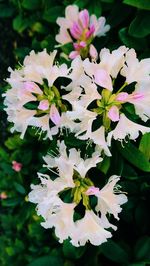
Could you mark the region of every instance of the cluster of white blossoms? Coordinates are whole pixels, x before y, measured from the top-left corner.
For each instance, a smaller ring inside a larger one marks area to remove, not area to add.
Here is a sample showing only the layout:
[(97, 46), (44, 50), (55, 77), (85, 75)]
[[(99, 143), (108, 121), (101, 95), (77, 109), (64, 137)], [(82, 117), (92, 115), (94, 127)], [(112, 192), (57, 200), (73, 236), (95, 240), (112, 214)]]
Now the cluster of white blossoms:
[[(91, 158), (81, 159), (80, 152), (73, 148), (67, 151), (64, 142), (59, 143), (59, 156), (55, 157), (48, 155), (44, 157), (46, 164), (45, 166), (50, 170), (55, 168), (57, 177), (53, 180), (52, 180), (49, 175), (39, 173), (38, 175), (41, 181), (41, 184), (31, 186), (32, 190), (29, 194), (29, 201), (37, 204), (37, 214), (42, 216), (45, 220), (40, 224), (45, 228), (50, 228), (55, 227), (55, 233), (58, 238), (60, 243), (69, 238), (71, 243), (76, 247), (84, 245), (89, 241), (94, 245), (100, 245), (113, 235), (106, 229), (111, 228), (115, 230), (118, 228), (108, 221), (107, 214), (112, 214), (114, 218), (119, 219), (118, 215), (121, 211), (120, 205), (124, 204), (127, 200), (126, 196), (120, 192), (119, 188), (121, 188), (115, 184), (119, 181), (120, 177), (114, 175), (110, 177), (107, 184), (102, 188), (97, 188), (88, 176), (88, 172), (91, 168), (96, 167), (97, 163), (103, 161), (98, 152), (94, 152)], [(75, 219), (76, 215), (76, 208), (81, 202), (84, 209), (84, 216), (77, 219)], [(96, 198), (96, 204), (94, 210), (91, 208), (92, 197)]]
[[(99, 56), (100, 62), (92, 62), (88, 59), (82, 60), (78, 56), (72, 63), (72, 75), (77, 79), (80, 78), (80, 84), (76, 85), (76, 81), (75, 79), (75, 84), (72, 84), (72, 91), (64, 97), (72, 104), (72, 110), (65, 113), (68, 118), (68, 121), (75, 122), (77, 126), (74, 131), (77, 138), (84, 140), (91, 140), (103, 150), (107, 156), (111, 155), (109, 148), (111, 145), (112, 138), (122, 141), (127, 138), (134, 140), (139, 136), (139, 132), (143, 133), (150, 132), (150, 128), (137, 123), (128, 118), (128, 113), (125, 107), (127, 103), (131, 104), (135, 110), (135, 114), (142, 120), (145, 122), (150, 118), (150, 91), (148, 87), (150, 86), (150, 59), (144, 59), (140, 61), (137, 58), (134, 49), (129, 49), (126, 46), (122, 46), (111, 52), (107, 48), (102, 49)], [(80, 90), (81, 88), (81, 93), (77, 101), (76, 98), (75, 100), (73, 91)], [(72, 130), (72, 123), (70, 125), (70, 130)]]
[[(130, 120), (126, 115), (124, 105), (128, 103), (132, 104), (135, 109), (135, 113), (145, 122), (150, 116), (150, 111), (149, 107), (150, 101), (150, 92), (148, 88), (150, 83), (150, 59), (145, 59), (138, 61), (134, 50), (122, 46), (111, 52), (105, 48), (100, 51), (100, 63), (90, 62), (89, 59), (82, 60), (79, 56), (73, 60), (70, 68), (65, 64), (59, 65), (54, 63), (56, 51), (49, 55), (45, 50), (36, 54), (33, 50), (25, 59), (22, 68), (15, 70), (10, 69), (11, 75), (7, 80), (11, 87), (4, 95), (5, 97), (4, 103), (6, 107), (5, 109), (8, 115), (8, 121), (13, 122), (12, 132), (15, 130), (21, 133), (21, 137), (23, 137), (28, 126), (33, 126), (46, 133), (46, 137), (52, 139), (52, 136), (57, 134), (64, 127), (75, 133), (76, 137), (83, 140), (92, 140), (102, 150), (109, 156), (111, 155), (109, 148), (112, 138), (122, 140), (127, 137), (131, 139), (137, 139), (139, 132), (143, 133), (150, 132), (149, 128)], [(60, 77), (64, 77), (68, 79), (69, 85), (65, 86), (61, 85), (57, 88), (54, 82)], [(131, 92), (128, 85), (136, 83)], [(123, 78), (120, 84), (117, 81), (118, 76)], [(94, 121), (96, 126), (96, 130), (94, 130)]]
[[(68, 6), (66, 10), (66, 18), (58, 18), (57, 22), (60, 26), (60, 32), (55, 39), (62, 44), (77, 41), (74, 45), (75, 51), (69, 56), (73, 59), (69, 68), (66, 64), (60, 65), (55, 59), (57, 51), (48, 54), (45, 50), (36, 54), (33, 50), (24, 60), (23, 66), (16, 70), (9, 69), (11, 75), (7, 80), (11, 87), (4, 95), (4, 102), (9, 121), (13, 123), (12, 132), (17, 131), (21, 133), (21, 138), (23, 138), (28, 127), (34, 127), (43, 138), (48, 138), (52, 141), (55, 134), (59, 141), (60, 133), (62, 142), (58, 142), (59, 152), (58, 156), (47, 155), (44, 159), (46, 163), (45, 167), (51, 170), (51, 176), (39, 173), (41, 184), (31, 186), (32, 190), (29, 195), (29, 201), (37, 204), (37, 214), (42, 216), (44, 220), (41, 224), (46, 228), (55, 228), (55, 233), (61, 243), (68, 238), (74, 246), (84, 245), (88, 241), (94, 245), (99, 245), (112, 236), (110, 229), (116, 230), (116, 226), (110, 223), (108, 219), (112, 214), (118, 220), (118, 215), (121, 211), (121, 205), (127, 201), (127, 197), (120, 191), (120, 186), (115, 184), (121, 179), (115, 175), (111, 176), (103, 188), (95, 186), (94, 179), (90, 177), (89, 170), (97, 166), (103, 159), (103, 155), (111, 157), (111, 145), (112, 139), (122, 141), (135, 140), (142, 133), (150, 132), (150, 128), (143, 125), (150, 117), (150, 59), (138, 60), (135, 51), (124, 46), (112, 51), (105, 48), (101, 50), (99, 55), (90, 45), (95, 36), (103, 36), (109, 29), (109, 25), (105, 25), (105, 18), (102, 17), (98, 19), (92, 14), (91, 18), (87, 10), (79, 11), (78, 6)], [(75, 148), (69, 149), (65, 146), (62, 133), (64, 128), (76, 138), (92, 144), (93, 153), (91, 157), (86, 153), (84, 159)], [(91, 60), (87, 58), (83, 60), (87, 55), (91, 48)]]
[(8, 121), (13, 122), (14, 126), (11, 130), (12, 132), (16, 131), (21, 132), (21, 138), (23, 138), (25, 133), (28, 126), (33, 126), (38, 128), (42, 132), (46, 132), (46, 137), (52, 139), (53, 135), (57, 134), (61, 119), (61, 113), (66, 110), (66, 108), (62, 101), (60, 91), (54, 85), (55, 80), (59, 77), (66, 77), (68, 73), (68, 70), (66, 65), (57, 66), (57, 64), (53, 64), (57, 51), (55, 51), (49, 55), (45, 50), (36, 54), (32, 50), (30, 55), (25, 57), (22, 68), (13, 71), (11, 68), (9, 68), (10, 76), (7, 80), (11, 87), (4, 95), (5, 97), (4, 104), (7, 106), (6, 111), (8, 115)]

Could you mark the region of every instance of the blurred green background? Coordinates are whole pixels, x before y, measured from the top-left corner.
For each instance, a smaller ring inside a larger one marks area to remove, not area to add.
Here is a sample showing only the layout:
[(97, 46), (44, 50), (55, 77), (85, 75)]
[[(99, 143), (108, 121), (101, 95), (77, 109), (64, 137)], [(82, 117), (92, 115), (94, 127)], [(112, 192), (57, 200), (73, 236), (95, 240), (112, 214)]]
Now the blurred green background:
[[(71, 245), (67, 239), (61, 246), (58, 242), (52, 230), (46, 230), (40, 226), (40, 217), (36, 216), (35, 206), (27, 201), (27, 197), (32, 182), (37, 183), (36, 174), (42, 167), (42, 156), (46, 154), (47, 150), (47, 146), (51, 148), (55, 146), (56, 140), (51, 143), (38, 139), (31, 128), (22, 141), (17, 133), (12, 135), (10, 132), (10, 125), (7, 121), (7, 117), (4, 111), (2, 96), (0, 96), (0, 182), (0, 193), (4, 193), (8, 198), (0, 200), (0, 266), (18, 266), (22, 265), (35, 266), (48, 266), (52, 265), (59, 266), (72, 266), (76, 265), (91, 266), (103, 266), (118, 265), (143, 266), (150, 265), (150, 168), (148, 160), (150, 159), (150, 135), (148, 134), (140, 141), (135, 145), (129, 143), (122, 153), (119, 144), (112, 149), (113, 155), (110, 162), (112, 166), (108, 169), (104, 169), (102, 174), (117, 174), (123, 177), (122, 185), (124, 190), (128, 192), (129, 202), (123, 207), (123, 211), (120, 216), (121, 220), (117, 223), (118, 227), (117, 231), (113, 233), (113, 238), (106, 243), (98, 247), (88, 244), (84, 247), (76, 248)], [(13, 68), (18, 64), (22, 64), (24, 56), (32, 50), (40, 51), (45, 47), (48, 52), (53, 50), (56, 44), (55, 37), (59, 29), (55, 22), (58, 16), (64, 16), (65, 12), (65, 7), (70, 4), (76, 4), (82, 9), (87, 8), (91, 14), (95, 14), (98, 16), (105, 16), (111, 29), (106, 36), (95, 40), (95, 45), (100, 52), (101, 48), (106, 47), (112, 50), (123, 44), (136, 50), (139, 58), (144, 58), (149, 57), (150, 37), (150, 0), (77, 0), (76, 1), (70, 0), (0, 0), (0, 76), (1, 94), (4, 93), (8, 86), (5, 80), (9, 75), (8, 70), (9, 65)], [(12, 160), (22, 163), (23, 166), (20, 173), (15, 172), (12, 168)], [(58, 50), (68, 53), (68, 45)], [(68, 145), (79, 145), (70, 138)]]

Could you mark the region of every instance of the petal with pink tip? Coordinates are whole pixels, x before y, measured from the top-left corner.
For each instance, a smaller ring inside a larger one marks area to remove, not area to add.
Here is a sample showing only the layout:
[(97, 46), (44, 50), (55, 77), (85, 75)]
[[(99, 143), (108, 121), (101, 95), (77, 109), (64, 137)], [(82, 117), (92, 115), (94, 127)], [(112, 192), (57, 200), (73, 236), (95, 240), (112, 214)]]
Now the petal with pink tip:
[(124, 101), (122, 102), (127, 101), (129, 94), (125, 92), (122, 92), (118, 94), (116, 98), (117, 101)]
[(99, 194), (100, 191), (98, 187), (90, 186), (92, 187), (87, 188), (89, 189), (84, 193), (87, 195), (95, 195)]
[(96, 71), (94, 76), (95, 78), (95, 82), (102, 87), (103, 87), (111, 91), (113, 90), (111, 77), (110, 76), (104, 69), (100, 69)]
[(52, 122), (56, 125), (59, 125), (60, 123), (61, 118), (57, 108), (56, 108), (55, 104), (52, 104), (50, 110), (50, 118)]
[(33, 82), (24, 82), (24, 89), (29, 92), (40, 94), (43, 94), (42, 90), (41, 90), (37, 84)]
[(119, 108), (118, 110), (117, 106), (112, 106), (109, 111), (108, 113), (108, 117), (114, 122), (119, 121)]
[(82, 25), (84, 29), (87, 28), (88, 28), (89, 22), (89, 14), (88, 10), (85, 9), (79, 13), (79, 18)]

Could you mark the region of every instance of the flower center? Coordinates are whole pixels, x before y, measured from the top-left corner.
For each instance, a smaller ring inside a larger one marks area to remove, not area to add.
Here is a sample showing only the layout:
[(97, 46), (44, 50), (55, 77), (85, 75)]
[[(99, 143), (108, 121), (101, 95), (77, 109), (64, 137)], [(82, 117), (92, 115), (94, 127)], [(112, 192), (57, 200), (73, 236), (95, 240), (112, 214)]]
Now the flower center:
[(72, 190), (71, 193), (72, 198), (73, 196), (73, 201), (77, 204), (79, 204), (82, 199), (82, 202), (86, 209), (91, 209), (89, 200), (89, 196), (85, 194), (87, 193), (86, 192), (92, 185), (93, 187), (93, 183), (88, 177), (82, 178), (78, 172), (74, 171), (74, 177), (73, 175), (75, 186)]
[(98, 116), (101, 116), (103, 125), (107, 131), (108, 129), (109, 131), (111, 124), (112, 121), (115, 122), (119, 120), (119, 112), (122, 107), (122, 103), (123, 105), (126, 101), (126, 99), (119, 99), (118, 95), (120, 95), (120, 93), (122, 90), (127, 84), (125, 83), (118, 91), (117, 93), (113, 93), (109, 90), (107, 89), (103, 89), (101, 94), (102, 98), (101, 99), (96, 101), (96, 103), (97, 107), (92, 109), (92, 111), (96, 112)]
[(36, 97), (36, 101), (31, 101), (25, 104), (24, 107), (31, 110), (36, 110), (36, 116), (40, 116), (45, 114), (49, 114), (52, 106), (53, 107), (56, 109), (61, 111), (62, 112), (66, 111), (66, 107), (62, 102), (61, 96), (56, 86), (49, 87), (44, 83), (41, 89), (36, 83), (32, 82), (25, 82), (24, 86), (25, 90), (25, 93), (30, 93), (34, 96)]
[[(46, 85), (44, 83), (43, 90), (43, 94), (39, 94), (37, 95), (37, 99), (39, 102), (38, 110), (37, 111), (37, 115), (44, 113), (49, 113), (50, 109), (50, 108), (53, 104), (57, 107), (55, 108), (62, 110), (60, 111), (64, 111), (65, 107), (62, 103), (60, 94), (58, 90), (54, 85), (50, 88)], [(43, 105), (41, 104), (39, 103), (43, 103)]]

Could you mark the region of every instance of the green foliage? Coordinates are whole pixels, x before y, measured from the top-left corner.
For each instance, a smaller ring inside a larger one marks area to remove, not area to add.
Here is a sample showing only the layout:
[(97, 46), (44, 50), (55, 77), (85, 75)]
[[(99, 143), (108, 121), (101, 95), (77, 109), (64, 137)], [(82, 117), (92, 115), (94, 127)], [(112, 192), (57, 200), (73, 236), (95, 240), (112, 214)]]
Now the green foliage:
[[(46, 230), (40, 226), (42, 219), (36, 215), (35, 206), (28, 202), (28, 194), (30, 190), (30, 184), (39, 182), (36, 178), (38, 172), (43, 166), (42, 156), (46, 154), (48, 149), (56, 150), (56, 138), (53, 142), (43, 141), (36, 136), (34, 130), (30, 129), (26, 135), (25, 140), (21, 140), (18, 133), (13, 135), (9, 133), (10, 126), (6, 122), (6, 116), (3, 110), (2, 97), (0, 97), (1, 127), (0, 144), (0, 193), (4, 191), (7, 195), (7, 199), (0, 199), (1, 209), (1, 217), (0, 226), (1, 230), (0, 243), (0, 266), (6, 266), (10, 265), (17, 266), (23, 265), (34, 266), (45, 266), (49, 265), (68, 266), (73, 266), (77, 265), (90, 266), (120, 265), (127, 266), (146, 266), (150, 264), (150, 240), (149, 236), (150, 220), (150, 214), (149, 210), (150, 200), (150, 165), (149, 161), (150, 157), (150, 135), (149, 133), (139, 137), (137, 144), (132, 142), (125, 143), (113, 142), (111, 151), (112, 157), (106, 157), (103, 162), (99, 164), (98, 171), (94, 175), (97, 183), (103, 184), (107, 177), (113, 174), (117, 174), (122, 176), (121, 182), (122, 190), (128, 192), (128, 203), (123, 206), (123, 211), (120, 215), (121, 221), (117, 222), (118, 230), (113, 233), (113, 238), (99, 247), (94, 247), (88, 244), (84, 247), (74, 248), (67, 239), (61, 246), (57, 241), (53, 230)], [(33, 49), (40, 51), (45, 48), (49, 51), (53, 50), (56, 44), (55, 37), (58, 31), (58, 27), (56, 24), (57, 17), (65, 15), (65, 7), (70, 4), (76, 4), (82, 9), (87, 8), (91, 14), (94, 13), (98, 16), (105, 16), (111, 28), (106, 37), (101, 38), (96, 40), (95, 45), (99, 49), (106, 47), (112, 50), (122, 45), (137, 49), (138, 56), (142, 58), (148, 55), (149, 51), (150, 41), (149, 35), (150, 31), (150, 0), (84, 0), (66, 0), (62, 1), (58, 0), (54, 1), (50, 0), (0, 0), (0, 32), (1, 46), (0, 53), (1, 65), (3, 65), (0, 70), (1, 80), (1, 88), (4, 87), (4, 81), (9, 75), (7, 69), (9, 66), (16, 67), (18, 60), (21, 65), (25, 56)], [(89, 155), (92, 151), (92, 147), (85, 145), (84, 141), (78, 140), (71, 134), (65, 136), (65, 142), (68, 147), (82, 147), (82, 154), (88, 151)], [(20, 162), (23, 166), (20, 173), (15, 172), (12, 168), (12, 160)], [(69, 53), (72, 48), (71, 44), (58, 48), (58, 54), (61, 52)], [(133, 119), (137, 119), (133, 109), (128, 105), (126, 110)], [(0, 95), (5, 92), (1, 89)]]
[(148, 11), (144, 11), (142, 10), (138, 12), (136, 17), (135, 18), (131, 23), (129, 29), (129, 34), (133, 36), (134, 37), (141, 38), (145, 37), (150, 34), (150, 18), (149, 20), (150, 12)]
[(137, 8), (143, 9), (150, 10), (150, 4), (149, 0), (124, 0), (123, 3), (133, 6)]
[(146, 172), (150, 172), (150, 164), (148, 160), (144, 154), (132, 144), (130, 143), (129, 143), (123, 147), (120, 147), (122, 146), (118, 144), (118, 146), (119, 150), (123, 157), (127, 160), (132, 164), (141, 170), (142, 170)]

